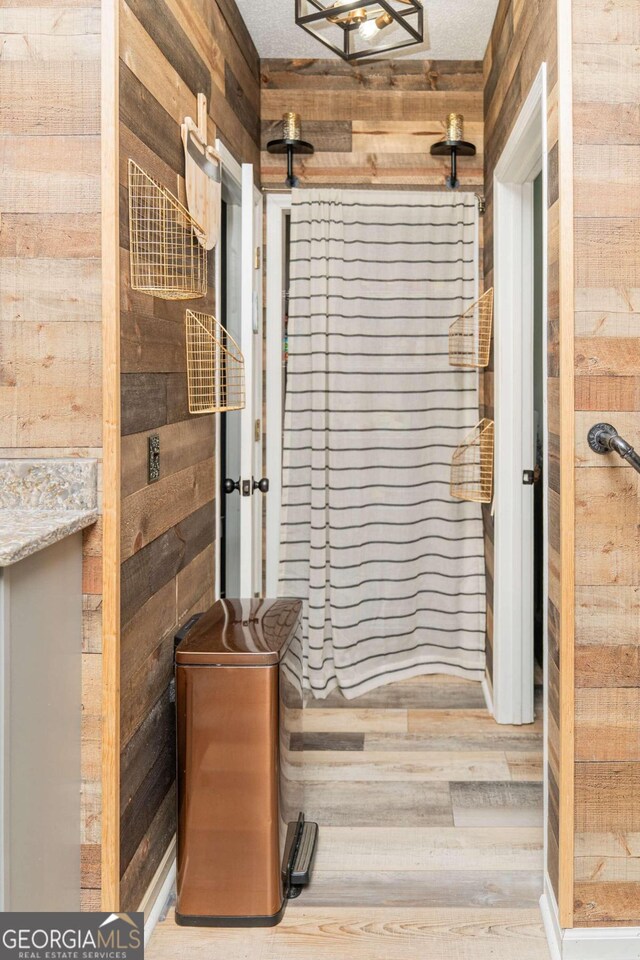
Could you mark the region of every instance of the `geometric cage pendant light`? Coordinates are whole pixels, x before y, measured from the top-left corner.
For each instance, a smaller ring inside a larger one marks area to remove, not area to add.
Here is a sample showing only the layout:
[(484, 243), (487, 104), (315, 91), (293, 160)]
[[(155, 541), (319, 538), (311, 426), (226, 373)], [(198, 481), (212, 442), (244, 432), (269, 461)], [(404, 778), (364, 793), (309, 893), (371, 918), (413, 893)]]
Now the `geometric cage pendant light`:
[(295, 0), (295, 22), (345, 61), (352, 61), (388, 53), (392, 51), (423, 43), (424, 37), (424, 15), (422, 0)]

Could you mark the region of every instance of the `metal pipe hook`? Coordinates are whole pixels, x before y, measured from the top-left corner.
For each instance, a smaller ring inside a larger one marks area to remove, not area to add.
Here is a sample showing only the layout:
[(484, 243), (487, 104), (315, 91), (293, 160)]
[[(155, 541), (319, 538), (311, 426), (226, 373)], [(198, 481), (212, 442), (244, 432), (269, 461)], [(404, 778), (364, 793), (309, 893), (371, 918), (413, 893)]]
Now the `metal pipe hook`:
[(609, 452), (615, 452), (632, 466), (640, 474), (640, 457), (629, 443), (619, 435), (617, 431), (610, 423), (596, 423), (590, 429), (588, 435), (588, 444), (592, 451), (601, 454), (605, 454)]

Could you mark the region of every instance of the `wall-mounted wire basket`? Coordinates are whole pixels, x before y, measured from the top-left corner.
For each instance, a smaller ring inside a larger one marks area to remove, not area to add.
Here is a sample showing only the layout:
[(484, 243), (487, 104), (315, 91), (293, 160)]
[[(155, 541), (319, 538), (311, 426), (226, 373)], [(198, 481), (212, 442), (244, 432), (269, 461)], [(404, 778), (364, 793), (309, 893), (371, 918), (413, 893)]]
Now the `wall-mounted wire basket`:
[(451, 325), (449, 329), (449, 363), (454, 366), (469, 367), (485, 367), (489, 364), (492, 329), (494, 295), (491, 287), (456, 320)]
[(189, 412), (193, 414), (223, 412), (241, 409), (245, 407), (245, 388), (244, 357), (237, 343), (220, 322), (214, 316), (186, 309), (186, 340)]
[(207, 291), (207, 253), (199, 241), (203, 234), (202, 229), (176, 197), (137, 165), (132, 159), (128, 161), (131, 288), (165, 300), (193, 299), (203, 297)]
[(455, 450), (452, 458), (450, 488), (451, 496), (463, 500), (485, 503), (491, 502), (493, 493), (494, 431), (494, 421), (483, 418), (473, 430)]

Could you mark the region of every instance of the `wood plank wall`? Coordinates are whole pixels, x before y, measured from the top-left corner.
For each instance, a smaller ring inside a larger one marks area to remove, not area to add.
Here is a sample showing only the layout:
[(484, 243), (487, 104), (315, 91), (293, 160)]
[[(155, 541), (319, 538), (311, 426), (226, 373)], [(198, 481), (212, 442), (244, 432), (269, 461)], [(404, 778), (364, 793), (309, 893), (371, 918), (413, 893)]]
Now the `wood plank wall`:
[[(0, 11), (0, 275), (3, 279), (0, 312), (0, 457), (88, 457), (102, 459), (100, 196), (100, 0), (47, 0), (22, 0), (4, 5)], [(98, 908), (100, 875), (101, 557), (101, 526), (100, 522), (84, 533), (83, 573), (82, 734), (82, 877), (84, 909)]]
[(640, 21), (637, 5), (626, 0), (573, 0), (574, 152), (576, 273), (575, 284), (576, 565), (576, 719), (576, 793), (575, 922), (577, 926), (640, 924), (640, 877), (635, 840), (640, 822), (640, 478), (614, 455), (600, 457), (589, 450), (585, 437), (593, 422), (611, 422), (634, 446), (640, 444), (640, 190), (638, 186), (640, 71), (638, 56)]
[[(485, 58), (485, 174), (487, 209), (484, 221), (485, 240), (484, 255), (486, 287), (493, 285), (493, 204), (492, 189), (494, 170), (516, 119), (542, 62), (547, 62), (548, 78), (547, 127), (548, 145), (547, 169), (549, 178), (547, 255), (548, 259), (548, 346), (547, 369), (549, 432), (549, 464), (547, 481), (549, 500), (549, 801), (548, 871), (557, 896), (559, 888), (559, 854), (560, 700), (559, 628), (561, 603), (560, 534), (559, 310), (559, 238), (558, 234), (559, 192), (558, 176), (557, 69), (556, 0), (500, 0), (491, 38)], [(485, 508), (485, 523), (488, 587), (489, 660), (492, 654), (493, 521), (489, 510)], [(494, 417), (493, 360), (482, 378), (483, 416)]]
[(477, 158), (460, 162), (460, 178), (464, 188), (483, 192), (483, 88), (482, 63), (469, 61), (417, 61), (385, 60), (353, 66), (338, 60), (296, 60), (274, 59), (261, 61), (262, 89), (261, 112), (262, 124), (262, 183), (265, 188), (284, 187), (285, 167), (283, 158), (266, 153), (266, 141), (280, 136), (282, 113), (291, 110), (302, 114), (302, 136), (315, 144), (316, 154), (295, 161), (301, 185), (408, 187), (444, 188), (445, 161), (430, 156), (430, 144), (443, 138), (447, 113), (458, 112), (465, 116), (465, 137), (478, 145)]
[[(196, 95), (204, 91), (209, 102), (209, 141), (218, 134), (240, 162), (259, 163), (259, 59), (233, 0), (120, 0), (120, 113), (122, 401), (121, 754), (120, 843), (121, 909), (137, 909), (175, 830), (173, 712), (169, 697), (175, 630), (194, 612), (213, 602), (215, 556), (214, 417), (190, 417), (187, 410), (184, 338), (185, 303), (158, 300), (131, 290), (129, 280), (128, 242), (127, 162), (130, 158), (184, 199), (183, 156), (179, 125), (185, 114), (196, 117)], [(147, 439), (152, 433), (160, 436), (161, 480), (147, 485)], [(213, 257), (209, 257), (209, 292), (196, 309), (214, 312)]]

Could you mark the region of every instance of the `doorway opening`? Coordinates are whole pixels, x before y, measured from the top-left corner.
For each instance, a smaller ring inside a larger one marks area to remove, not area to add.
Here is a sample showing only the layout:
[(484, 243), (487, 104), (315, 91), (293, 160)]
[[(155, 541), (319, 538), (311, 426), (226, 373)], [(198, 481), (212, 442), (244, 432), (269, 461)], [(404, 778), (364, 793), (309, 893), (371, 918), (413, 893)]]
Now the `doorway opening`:
[(543, 63), (497, 165), (494, 178), (495, 308), (494, 352), (495, 362), (495, 439), (493, 700), (495, 720), (504, 724), (531, 724), (535, 718), (534, 695), (536, 653), (543, 660), (546, 647), (547, 541), (547, 488), (546, 467), (548, 462), (546, 374), (546, 163), (546, 68)]
[(533, 533), (534, 567), (534, 685), (542, 674), (543, 668), (544, 634), (544, 565), (545, 549), (544, 544), (545, 528), (543, 486), (547, 481), (544, 456), (545, 398), (546, 360), (544, 349), (544, 234), (543, 177), (540, 171), (533, 184), (533, 269), (534, 273), (533, 296), (533, 383), (534, 401), (534, 510)]
[(262, 528), (263, 488), (258, 479), (261, 475), (262, 430), (259, 412), (262, 392), (261, 309), (261, 287), (262, 267), (259, 249), (262, 227), (262, 198), (254, 183), (253, 164), (239, 164), (219, 139), (215, 146), (222, 158), (221, 236), (216, 249), (216, 312), (228, 334), (240, 348), (244, 362), (245, 405), (242, 409), (216, 414), (216, 485), (219, 494), (216, 498), (216, 525), (219, 541), (219, 562), (216, 566), (216, 595), (220, 597), (250, 597), (259, 595), (262, 575)]
[[(225, 190), (225, 196), (222, 202), (219, 253), (220, 260), (219, 283), (219, 314), (223, 325), (236, 342), (241, 342), (241, 265), (240, 246), (241, 212), (237, 197), (229, 190)], [(220, 484), (219, 530), (220, 546), (219, 597), (239, 597), (241, 556), (240, 545), (240, 495), (226, 495)], [(219, 460), (221, 477), (237, 480), (241, 472), (241, 442), (240, 417), (236, 411), (219, 414)]]

